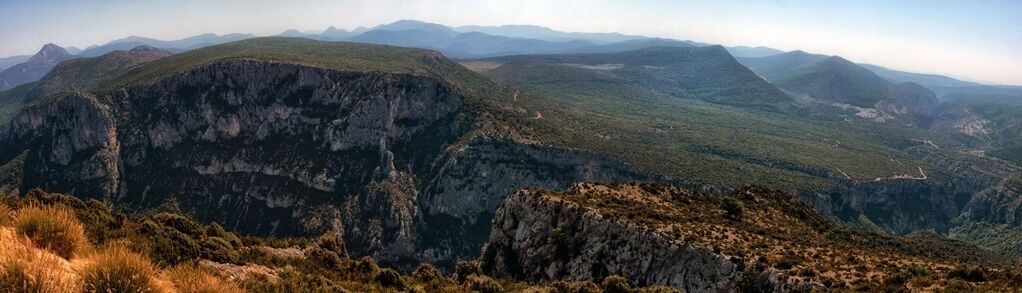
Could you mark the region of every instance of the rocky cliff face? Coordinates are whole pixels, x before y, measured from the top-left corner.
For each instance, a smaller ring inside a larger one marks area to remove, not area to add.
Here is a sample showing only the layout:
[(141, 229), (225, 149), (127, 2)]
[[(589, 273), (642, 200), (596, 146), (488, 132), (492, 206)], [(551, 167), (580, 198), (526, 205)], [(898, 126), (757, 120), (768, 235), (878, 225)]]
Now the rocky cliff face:
[(18, 182), (5, 182), (23, 190), (40, 187), (142, 208), (155, 207), (173, 199), (187, 212), (204, 221), (216, 221), (238, 231), (263, 235), (303, 235), (328, 229), (342, 231), (356, 255), (373, 255), (384, 261), (418, 263), (419, 259), (447, 262), (477, 256), (489, 229), (472, 229), (472, 225), (488, 225), (490, 216), (509, 191), (526, 186), (563, 188), (571, 182), (587, 179), (621, 181), (645, 177), (620, 164), (592, 154), (528, 144), (505, 134), (498, 135), (480, 128), (485, 122), (480, 111), (469, 109), (467, 99), (446, 83), (435, 78), (406, 74), (342, 71), (257, 60), (238, 59), (213, 63), (150, 83), (134, 85), (110, 92), (77, 94), (36, 101), (16, 117), (1, 145), (5, 169), (22, 170)]
[(484, 250), (481, 266), (484, 273), (541, 283), (563, 280), (600, 280), (610, 275), (620, 275), (635, 285), (665, 285), (691, 292), (817, 292), (829, 289), (874, 291), (904, 286), (904, 271), (923, 267), (932, 268), (932, 276), (953, 276), (939, 271), (966, 263), (1008, 264), (1004, 259), (988, 251), (956, 241), (949, 241), (933, 233), (918, 233), (903, 237), (854, 230), (833, 224), (790, 194), (764, 188), (748, 187), (726, 194), (711, 194), (651, 183), (613, 184), (579, 183), (562, 192), (526, 188), (508, 197), (495, 214), (490, 239)]
[(1022, 226), (1022, 177), (1008, 178), (1001, 183), (977, 193), (966, 206), (962, 214), (963, 219), (980, 222), (985, 222), (1001, 224), (1008, 224), (1014, 227)]
[(686, 292), (710, 292), (736, 290), (739, 265), (728, 258), (709, 249), (688, 244), (632, 223), (606, 217), (599, 212), (536, 190), (521, 190), (508, 197), (494, 217), (492, 234), (483, 256), (484, 270), (491, 274), (512, 276), (533, 282), (547, 282), (559, 280), (600, 280), (610, 275), (621, 275), (636, 285), (667, 285), (682, 289)]

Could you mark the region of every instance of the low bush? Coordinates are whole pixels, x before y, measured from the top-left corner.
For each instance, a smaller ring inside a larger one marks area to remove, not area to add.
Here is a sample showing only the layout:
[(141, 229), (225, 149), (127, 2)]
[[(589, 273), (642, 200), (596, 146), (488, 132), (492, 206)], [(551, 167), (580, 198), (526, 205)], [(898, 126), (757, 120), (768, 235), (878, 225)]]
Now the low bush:
[(401, 290), (405, 288), (405, 283), (403, 282), (399, 273), (392, 269), (388, 268), (386, 269), (382, 269), (378, 275), (377, 274), (376, 280), (381, 286), (387, 288), (391, 288)]
[(12, 212), (8, 205), (2, 202), (0, 202), (0, 226), (5, 226), (9, 224), (11, 219), (12, 213)]
[(625, 278), (617, 275), (607, 276), (602, 282), (601, 285), (605, 293), (630, 293), (634, 291), (630, 286)]
[(164, 274), (173, 284), (176, 290), (181, 293), (241, 293), (246, 292), (235, 283), (218, 278), (209, 273), (190, 265), (182, 265), (169, 270)]
[(85, 291), (90, 292), (171, 292), (167, 283), (157, 278), (157, 271), (147, 258), (118, 246), (112, 246), (90, 254), (79, 271)]
[(333, 232), (327, 232), (320, 236), (316, 241), (316, 245), (328, 251), (334, 252), (338, 257), (343, 258), (347, 258), (349, 257), (347, 252), (345, 243), (343, 239), (340, 234)]
[(223, 263), (238, 263), (240, 258), (240, 253), (229, 241), (219, 237), (203, 237), (201, 241), (201, 252), (202, 258)]
[(15, 215), (14, 226), (18, 232), (23, 234), (31, 239), (35, 246), (49, 250), (62, 257), (69, 259), (89, 245), (85, 233), (84, 227), (75, 216), (74, 212), (68, 209), (54, 206), (28, 206), (18, 210)]
[(476, 292), (485, 293), (496, 293), (503, 292), (503, 288), (499, 282), (488, 276), (482, 276), (473, 274), (466, 277), (466, 285), (472, 290)]
[(592, 282), (593, 281), (558, 281), (551, 284), (557, 293), (598, 293), (602, 292), (599, 286)]
[(738, 221), (742, 220), (743, 216), (743, 207), (734, 198), (727, 197), (722, 200), (721, 208), (725, 211), (724, 216), (729, 219)]
[[(160, 265), (169, 266), (176, 265), (188, 260), (199, 258), (202, 253), (201, 247), (197, 239), (192, 235), (183, 232), (170, 226), (164, 225), (169, 221), (161, 221), (154, 219), (145, 219), (141, 221), (141, 226), (138, 230), (138, 235), (139, 239), (136, 244), (142, 246), (146, 253), (155, 262)], [(171, 224), (180, 224), (180, 222), (176, 223), (170, 221)]]
[(948, 278), (955, 279), (959, 279), (970, 282), (982, 282), (987, 281), (987, 272), (985, 268), (973, 266), (965, 266), (963, 267), (957, 267), (949, 272), (948, 273)]
[(460, 283), (464, 283), (469, 275), (479, 274), (481, 270), (479, 261), (458, 261), (455, 267), (455, 274), (456, 280)]

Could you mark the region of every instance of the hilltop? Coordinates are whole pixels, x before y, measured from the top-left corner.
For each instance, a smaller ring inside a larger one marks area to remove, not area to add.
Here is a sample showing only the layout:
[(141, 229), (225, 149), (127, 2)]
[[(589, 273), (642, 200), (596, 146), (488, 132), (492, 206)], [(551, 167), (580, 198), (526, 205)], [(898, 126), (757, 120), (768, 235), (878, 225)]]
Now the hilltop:
[[(791, 101), (789, 97), (758, 77), (739, 63), (722, 46), (709, 46), (705, 47), (653, 47), (617, 53), (585, 54), (532, 55), (500, 57), (478, 60), (482, 62), (493, 62), (511, 65), (506, 68), (494, 68), (489, 74), (499, 79), (511, 79), (524, 80), (549, 74), (555, 79), (564, 76), (553, 72), (542, 72), (542, 70), (569, 72), (589, 72), (604, 76), (603, 81), (617, 80), (647, 89), (661, 91), (684, 98), (696, 98), (718, 103), (736, 105), (761, 105)], [(534, 64), (530, 67), (521, 67), (523, 64)], [(511, 69), (512, 65), (523, 69)], [(592, 79), (596, 77), (583, 77)]]
[(31, 100), (50, 94), (62, 91), (73, 91), (88, 90), (105, 81), (113, 79), (128, 71), (146, 63), (173, 55), (165, 50), (143, 45), (127, 50), (114, 51), (98, 57), (88, 58), (80, 58), (60, 63), (36, 83), (25, 98)]

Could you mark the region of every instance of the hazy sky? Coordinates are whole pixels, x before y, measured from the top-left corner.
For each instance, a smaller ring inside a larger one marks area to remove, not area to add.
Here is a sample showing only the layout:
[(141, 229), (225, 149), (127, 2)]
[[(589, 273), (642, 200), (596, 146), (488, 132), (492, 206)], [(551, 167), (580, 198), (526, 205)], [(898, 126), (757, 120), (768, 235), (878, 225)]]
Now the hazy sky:
[(683, 39), (729, 45), (767, 46), (785, 50), (799, 49), (820, 54), (839, 55), (856, 62), (871, 63), (914, 72), (939, 73), (975, 81), (1022, 85), (1022, 1), (1017, 0), (793, 1), (742, 1), (732, 0), (702, 1), (526, 0), (504, 1), (458, 0), (285, 1), (237, 0), (201, 1), (188, 0), (170, 1), (135, 0), (87, 1), (46, 0), (24, 1), (0, 0), (0, 56), (34, 53), (41, 45), (50, 42), (63, 46), (84, 47), (131, 35), (171, 39), (209, 32), (221, 34), (238, 32), (271, 35), (290, 28), (302, 30), (321, 30), (331, 25), (347, 29), (390, 22), (401, 19), (415, 19), (455, 26), (466, 25), (535, 24), (568, 31), (617, 32)]

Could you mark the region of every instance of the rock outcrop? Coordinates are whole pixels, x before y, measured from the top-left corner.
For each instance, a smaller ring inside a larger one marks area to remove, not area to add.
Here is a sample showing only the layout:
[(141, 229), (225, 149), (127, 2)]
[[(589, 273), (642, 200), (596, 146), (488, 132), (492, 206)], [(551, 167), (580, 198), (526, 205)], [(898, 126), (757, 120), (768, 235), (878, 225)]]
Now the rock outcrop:
[(484, 253), (483, 266), (486, 273), (511, 276), (534, 282), (548, 282), (560, 280), (601, 280), (610, 275), (620, 275), (637, 285), (666, 285), (682, 289), (686, 292), (711, 292), (736, 290), (739, 265), (729, 259), (706, 248), (680, 242), (666, 235), (647, 230), (633, 223), (604, 217), (600, 212), (536, 190), (526, 189), (509, 196), (494, 217), (493, 232)]

